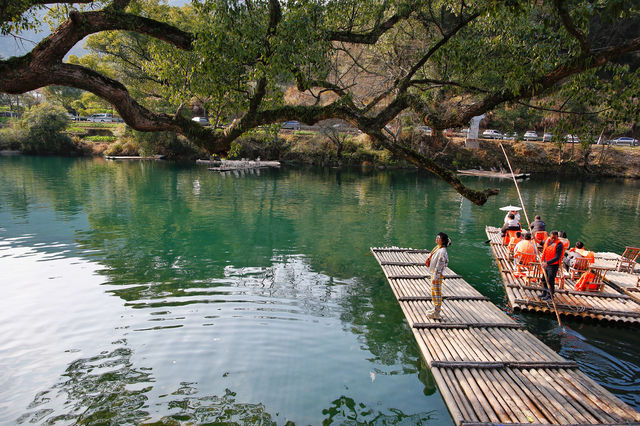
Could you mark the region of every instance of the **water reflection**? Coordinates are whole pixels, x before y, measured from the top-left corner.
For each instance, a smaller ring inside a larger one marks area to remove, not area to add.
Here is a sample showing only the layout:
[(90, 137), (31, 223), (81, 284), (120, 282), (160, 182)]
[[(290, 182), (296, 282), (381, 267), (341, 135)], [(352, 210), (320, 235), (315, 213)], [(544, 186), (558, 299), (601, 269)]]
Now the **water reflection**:
[[(498, 225), (504, 216), (497, 208), (518, 200), (511, 182), (467, 179), (476, 187), (497, 186), (503, 192), (482, 208), (472, 205), (438, 180), (413, 172), (371, 172), (365, 175), (348, 171), (281, 170), (226, 177), (202, 169), (150, 162), (126, 163), (61, 159), (17, 158), (0, 160), (0, 260), (13, 267), (20, 258), (36, 276), (43, 270), (67, 286), (52, 287), (82, 312), (97, 311), (111, 333), (95, 335), (84, 319), (51, 310), (51, 290), (41, 284), (29, 293), (31, 318), (44, 317), (56, 328), (74, 323), (74, 332), (88, 337), (58, 344), (91, 354), (87, 341), (93, 334), (104, 350), (114, 339), (126, 343), (93, 357), (53, 362), (61, 382), (18, 389), (34, 402), (30, 408), (17, 404), (8, 412), (24, 422), (42, 422), (62, 415), (77, 423), (94, 415), (132, 422), (179, 422), (256, 421), (281, 424), (289, 420), (304, 424), (325, 422), (450, 423), (448, 414), (437, 391), (403, 315), (375, 260), (369, 254), (370, 246), (432, 247), (434, 235), (441, 230), (452, 236), (451, 267), (499, 305), (506, 308), (504, 292), (484, 234), (485, 224)], [(541, 213), (549, 226), (566, 228), (572, 242), (579, 238), (592, 250), (621, 252), (625, 245), (640, 240), (640, 201), (637, 182), (581, 182), (533, 179), (521, 183), (530, 214)], [(530, 329), (566, 357), (578, 361), (593, 377), (638, 408), (638, 360), (640, 341), (626, 328), (612, 334), (593, 324), (580, 343), (555, 333), (553, 318), (516, 314)], [(15, 354), (23, 343), (10, 331), (24, 326), (19, 315), (11, 315), (0, 330), (12, 338), (0, 348), (0, 355)], [(90, 262), (95, 274), (70, 281), (65, 262), (76, 263)], [(3, 290), (4, 294), (33, 288), (19, 275)], [(120, 395), (131, 396), (128, 418), (110, 412), (125, 402)], [(38, 342), (51, 352), (58, 347), (42, 338)], [(20, 374), (30, 377), (38, 375), (38, 367), (27, 373), (25, 365)], [(575, 330), (582, 324), (568, 321)]]
[(70, 364), (62, 376), (62, 381), (48, 390), (38, 393), (28, 408), (29, 412), (17, 418), (17, 423), (44, 423), (53, 424), (58, 422), (82, 424), (118, 424), (135, 423), (149, 415), (145, 408), (148, 399), (145, 394), (153, 387), (153, 376), (148, 372), (134, 367), (131, 361), (131, 350), (125, 346), (127, 342), (114, 342), (119, 347), (92, 357), (79, 359)]

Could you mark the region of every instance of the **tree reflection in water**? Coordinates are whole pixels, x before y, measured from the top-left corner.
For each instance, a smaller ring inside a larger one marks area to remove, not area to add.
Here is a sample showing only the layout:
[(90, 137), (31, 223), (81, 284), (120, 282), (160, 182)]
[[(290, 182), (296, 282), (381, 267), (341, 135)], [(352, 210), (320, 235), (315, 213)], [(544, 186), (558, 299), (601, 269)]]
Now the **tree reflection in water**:
[[(134, 368), (131, 361), (132, 349), (122, 346), (110, 351), (106, 351), (89, 358), (81, 358), (71, 363), (61, 377), (62, 381), (54, 385), (51, 389), (38, 394), (28, 408), (31, 412), (26, 413), (18, 419), (18, 423), (43, 423), (52, 424), (57, 422), (83, 424), (117, 424), (134, 423), (149, 415), (145, 405), (148, 399), (145, 394), (153, 388), (153, 378), (150, 372)], [(124, 340), (115, 344), (127, 344)]]
[(433, 420), (432, 415), (435, 411), (419, 413), (408, 415), (399, 410), (394, 409), (390, 409), (388, 413), (383, 413), (361, 403), (357, 403), (351, 398), (346, 396), (343, 396), (333, 401), (331, 407), (322, 411), (326, 417), (323, 421), (323, 425), (340, 424), (370, 424), (393, 425), (416, 425), (425, 424)]

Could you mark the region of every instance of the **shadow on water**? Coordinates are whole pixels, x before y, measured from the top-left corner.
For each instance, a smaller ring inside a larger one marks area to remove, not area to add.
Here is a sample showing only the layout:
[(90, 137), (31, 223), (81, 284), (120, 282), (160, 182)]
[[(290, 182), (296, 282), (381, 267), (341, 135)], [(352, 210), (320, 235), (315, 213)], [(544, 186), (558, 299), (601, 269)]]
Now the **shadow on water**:
[[(171, 422), (352, 423), (406, 424), (451, 422), (403, 314), (369, 249), (373, 246), (432, 248), (436, 232), (445, 231), (453, 238), (450, 267), (508, 312), (500, 279), (484, 234), (485, 224), (500, 224), (504, 215), (498, 208), (518, 200), (510, 181), (477, 181), (474, 186), (498, 186), (502, 192), (483, 207), (473, 206), (440, 181), (411, 171), (357, 173), (352, 171), (268, 170), (242, 177), (220, 176), (199, 168), (176, 167), (163, 163), (126, 163), (61, 159), (26, 158), (2, 161), (0, 176), (0, 234), (8, 259), (21, 249), (39, 250), (58, 260), (82, 258), (94, 264), (98, 273), (82, 285), (101, 289), (94, 301), (75, 299), (71, 302), (90, 309), (112, 302), (115, 306), (108, 316), (121, 343), (117, 348), (61, 365), (61, 380), (44, 387), (25, 412), (15, 409), (22, 422), (45, 422), (57, 418), (87, 423), (106, 418), (113, 423)], [(561, 181), (538, 179), (521, 183), (530, 214), (541, 213), (551, 228), (560, 222), (572, 241), (582, 239), (590, 250), (621, 252), (625, 245), (640, 240), (640, 197), (637, 183)], [(510, 313), (555, 350), (579, 363), (585, 372), (636, 408), (640, 407), (636, 331), (572, 322), (566, 335), (556, 332), (552, 318)], [(61, 327), (75, 318), (51, 319)], [(92, 331), (77, 324), (79, 335), (90, 335)], [(20, 327), (19, 318), (11, 318), (15, 327)]]

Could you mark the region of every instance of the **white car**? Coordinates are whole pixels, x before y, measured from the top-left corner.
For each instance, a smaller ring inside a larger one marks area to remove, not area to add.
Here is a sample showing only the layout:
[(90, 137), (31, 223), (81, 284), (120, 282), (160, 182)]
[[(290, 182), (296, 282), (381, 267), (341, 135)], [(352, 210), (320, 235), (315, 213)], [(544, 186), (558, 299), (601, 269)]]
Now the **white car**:
[(502, 133), (496, 130), (490, 129), (486, 129), (482, 134), (483, 138), (490, 139), (502, 139), (503, 137)]
[(575, 135), (568, 134), (563, 137), (564, 141), (570, 143), (580, 143), (580, 141), (579, 137)]
[(192, 118), (192, 121), (194, 121), (203, 126), (209, 126), (211, 125), (207, 117), (201, 117), (197, 116)]
[(524, 133), (523, 139), (526, 141), (536, 141), (538, 138), (538, 136), (536, 132), (534, 131), (528, 131)]
[(634, 146), (638, 145), (638, 140), (634, 138), (628, 137), (619, 137), (610, 141), (610, 144), (615, 145), (623, 145)]
[(112, 114), (104, 113), (101, 113), (97, 114), (93, 114), (88, 117), (87, 116), (87, 121), (92, 122), (113, 122), (114, 120)]
[(551, 133), (544, 133), (542, 140), (544, 142), (550, 142), (552, 140), (553, 136)]

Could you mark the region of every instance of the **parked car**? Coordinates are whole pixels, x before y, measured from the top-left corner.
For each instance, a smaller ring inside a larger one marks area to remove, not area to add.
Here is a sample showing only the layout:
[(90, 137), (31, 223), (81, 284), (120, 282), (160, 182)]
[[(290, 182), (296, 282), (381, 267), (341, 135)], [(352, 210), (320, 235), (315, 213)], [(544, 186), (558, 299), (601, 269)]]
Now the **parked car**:
[(66, 115), (69, 120), (76, 121), (78, 120), (78, 116), (73, 115), (72, 113), (68, 113), (67, 111)]
[(203, 126), (209, 126), (211, 125), (207, 117), (203, 117), (197, 116), (192, 118), (192, 121), (194, 121)]
[(491, 129), (487, 129), (482, 133), (482, 137), (488, 139), (502, 139), (503, 136), (502, 133), (496, 130)]
[(92, 122), (114, 122), (112, 114), (104, 113), (100, 113), (98, 114), (94, 114), (90, 115), (87, 119), (87, 121)]
[(580, 141), (579, 137), (575, 135), (568, 134), (563, 137), (564, 141), (570, 143), (580, 143)]
[(550, 142), (553, 138), (553, 134), (549, 133), (544, 133), (542, 140), (544, 142)]
[(526, 141), (534, 141), (538, 140), (538, 136), (536, 132), (534, 131), (528, 131), (524, 133), (523, 139)]
[(505, 140), (514, 140), (518, 139), (518, 135), (517, 132), (510, 132), (512, 133), (508, 133), (504, 134), (502, 139)]
[(282, 124), (282, 129), (295, 130), (300, 130), (300, 122), (296, 121), (287, 121)]
[(416, 129), (419, 131), (424, 133), (428, 136), (432, 135), (432, 129), (428, 126), (420, 126)]
[(638, 141), (637, 139), (629, 137), (619, 137), (610, 141), (610, 144), (615, 145), (620, 145), (637, 146), (639, 142)]

